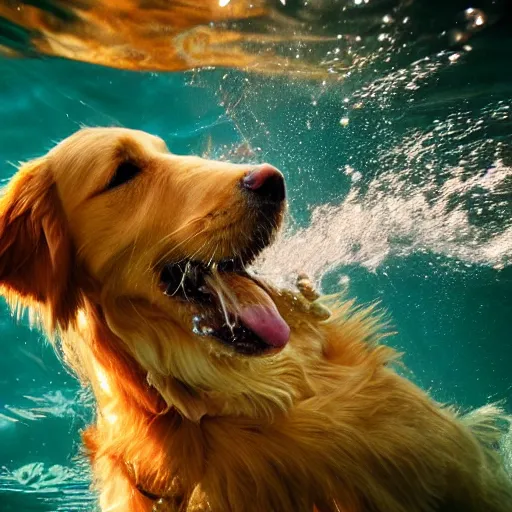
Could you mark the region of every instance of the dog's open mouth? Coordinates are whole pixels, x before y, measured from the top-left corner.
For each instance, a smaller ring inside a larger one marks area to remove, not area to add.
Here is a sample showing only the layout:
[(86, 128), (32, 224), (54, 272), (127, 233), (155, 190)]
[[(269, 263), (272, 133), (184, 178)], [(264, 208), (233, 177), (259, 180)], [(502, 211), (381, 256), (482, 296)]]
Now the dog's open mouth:
[(226, 259), (208, 266), (201, 262), (189, 260), (166, 265), (162, 270), (160, 279), (165, 295), (192, 303), (198, 310), (193, 319), (192, 330), (198, 335), (211, 337), (231, 347), (238, 353), (248, 355), (259, 355), (276, 351), (284, 347), (289, 339), (290, 329), (281, 316), (270, 296), (258, 282), (246, 272), (242, 260), (236, 259)]

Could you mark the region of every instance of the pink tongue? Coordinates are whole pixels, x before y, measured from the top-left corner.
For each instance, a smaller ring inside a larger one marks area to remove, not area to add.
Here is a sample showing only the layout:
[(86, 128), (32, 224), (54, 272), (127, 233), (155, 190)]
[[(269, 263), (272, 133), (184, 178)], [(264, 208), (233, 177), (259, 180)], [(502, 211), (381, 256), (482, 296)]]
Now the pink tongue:
[(254, 332), (265, 342), (271, 346), (278, 348), (284, 347), (288, 342), (290, 334), (290, 329), (279, 313), (276, 307), (273, 305), (250, 305), (243, 307), (239, 313), (240, 318), (244, 324)]

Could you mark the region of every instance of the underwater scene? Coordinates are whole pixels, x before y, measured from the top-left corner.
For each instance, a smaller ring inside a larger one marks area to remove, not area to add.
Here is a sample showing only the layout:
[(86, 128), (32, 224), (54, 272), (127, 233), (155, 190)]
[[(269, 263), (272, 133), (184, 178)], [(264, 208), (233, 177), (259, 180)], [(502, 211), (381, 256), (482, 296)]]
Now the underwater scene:
[[(403, 354), (404, 374), (442, 403), (452, 403), (465, 410), (496, 402), (512, 413), (512, 3), (507, 0), (195, 0), (170, 1), (112, 0), (0, 0), (0, 178), (4, 186), (22, 162), (40, 156), (81, 127), (118, 126), (143, 130), (163, 138), (171, 152), (242, 163), (270, 162), (285, 174), (289, 204), (283, 231), (254, 263), (256, 271), (281, 287), (293, 287), (297, 273), (305, 272), (325, 295), (341, 292), (361, 305), (376, 303), (384, 312), (390, 336), (384, 341)], [(88, 462), (82, 454), (80, 432), (94, 416), (94, 398), (63, 365), (51, 344), (23, 318), (16, 322), (5, 302), (0, 302), (0, 512), (74, 512), (97, 510)], [(512, 459), (512, 440), (502, 448)]]

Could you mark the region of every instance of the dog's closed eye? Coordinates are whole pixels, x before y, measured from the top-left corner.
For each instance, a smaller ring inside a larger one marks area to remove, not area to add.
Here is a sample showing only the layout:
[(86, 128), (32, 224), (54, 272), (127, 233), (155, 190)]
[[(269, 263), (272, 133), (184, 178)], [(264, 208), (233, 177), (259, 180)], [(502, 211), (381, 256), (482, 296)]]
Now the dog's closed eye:
[(142, 172), (141, 167), (134, 163), (130, 161), (125, 161), (120, 163), (110, 181), (106, 187), (104, 191), (108, 191), (118, 187), (134, 179), (138, 175)]

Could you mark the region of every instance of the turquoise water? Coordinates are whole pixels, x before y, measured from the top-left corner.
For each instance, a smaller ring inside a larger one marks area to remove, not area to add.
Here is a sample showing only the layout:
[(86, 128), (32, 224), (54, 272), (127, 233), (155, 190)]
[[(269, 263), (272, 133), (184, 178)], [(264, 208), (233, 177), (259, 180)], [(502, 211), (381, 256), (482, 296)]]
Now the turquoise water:
[[(302, 264), (329, 293), (343, 287), (361, 302), (380, 301), (397, 333), (388, 342), (404, 351), (411, 378), (442, 400), (469, 407), (502, 400), (511, 411), (512, 357), (512, 36), (508, 19), (471, 40), (469, 49), (440, 48), (439, 44), (412, 41), (408, 55), (384, 54), (371, 66), (334, 84), (265, 77), (225, 70), (209, 70), (174, 75), (127, 72), (60, 60), (0, 60), (0, 145), (1, 179), (10, 178), (18, 162), (39, 155), (82, 125), (119, 125), (146, 130), (164, 137), (173, 152), (224, 156), (242, 143), (251, 148), (251, 158), (268, 161), (283, 169), (289, 186), (290, 218), (288, 231), (261, 267), (283, 282)], [(92, 509), (87, 467), (79, 457), (79, 429), (91, 418), (91, 398), (64, 369), (41, 336), (12, 321), (5, 307), (1, 307), (0, 326), (3, 354), (0, 360), (0, 511), (75, 511)], [(301, 250), (289, 252), (299, 238)]]

